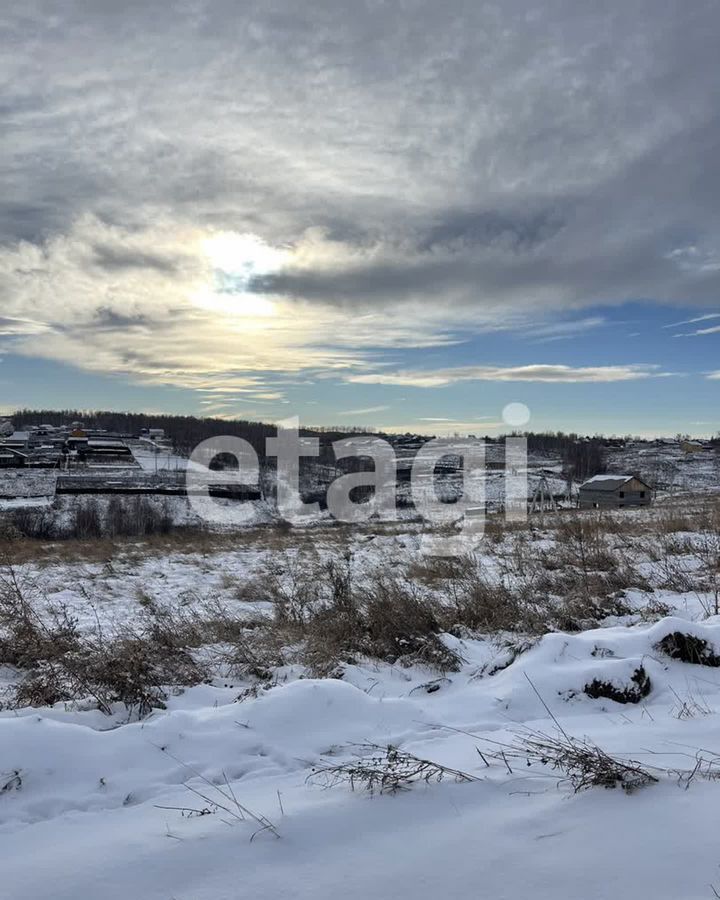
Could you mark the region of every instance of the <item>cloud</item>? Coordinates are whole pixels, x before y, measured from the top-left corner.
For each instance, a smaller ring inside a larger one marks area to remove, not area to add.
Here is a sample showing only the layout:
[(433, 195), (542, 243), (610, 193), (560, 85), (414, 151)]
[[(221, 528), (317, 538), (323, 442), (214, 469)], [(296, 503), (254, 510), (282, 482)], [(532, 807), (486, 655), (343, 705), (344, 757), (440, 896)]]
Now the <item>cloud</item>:
[(391, 424), (379, 426), (379, 430), (389, 433), (408, 433), (431, 434), (441, 437), (451, 437), (457, 434), (464, 435), (483, 435), (501, 428), (506, 429), (505, 423), (498, 421), (489, 421), (484, 418), (466, 421), (447, 419), (428, 420), (420, 418), (415, 421), (398, 424)]
[[(418, 421), (422, 422), (449, 423), (454, 423), (458, 421), (454, 419), (446, 417), (419, 417)], [(489, 421), (493, 418), (489, 416), (480, 416), (475, 419), (476, 422)]]
[[(196, 387), (227, 371), (231, 389), (259, 383), (271, 392), (278, 372), (368, 373), (394, 348), (449, 347), (480, 331), (515, 330), (547, 342), (569, 338), (603, 324), (579, 311), (594, 304), (617, 304), (636, 298), (716, 308), (720, 287), (717, 240), (720, 229), (720, 130), (714, 86), (720, 9), (711, 2), (694, 4), (692, 16), (681, 6), (644, 0), (609, 8), (558, 0), (499, 4), (451, 0), (447, 3), (368, 4), (347, 0), (278, 5), (260, 0), (151, 4), (99, 2), (88, 4), (3, 6), (0, 27), (6, 38), (0, 63), (3, 190), (0, 200), (0, 286), (4, 316), (47, 323), (47, 332), (11, 332), (19, 352), (151, 382)], [(215, 233), (251, 236), (288, 258), (277, 270), (242, 274), (214, 271), (201, 247)], [(632, 377), (645, 377), (632, 367), (608, 367)]]
[(673, 328), (688, 324), (694, 324), (720, 318), (720, 313), (710, 313), (682, 321), (673, 323), (663, 326), (665, 328)]
[(91, 262), (110, 273), (126, 269), (153, 270), (168, 274), (172, 274), (177, 271), (181, 264), (180, 259), (174, 259), (150, 252), (125, 248), (120, 248), (110, 245), (97, 244), (92, 247), (93, 258)]
[(387, 405), (380, 405), (376, 406), (354, 409), (338, 412), (337, 415), (345, 417), (346, 416), (362, 415), (385, 411), (391, 408)]
[(576, 320), (553, 322), (531, 326), (527, 331), (527, 337), (540, 342), (551, 342), (575, 338), (589, 331), (607, 325), (606, 317), (598, 316), (593, 316)]
[(696, 330), (692, 332), (686, 333), (679, 333), (672, 336), (674, 337), (683, 337), (704, 336), (712, 334), (720, 333), (720, 325), (714, 326)]
[(45, 323), (27, 319), (3, 316), (0, 316), (0, 338), (46, 333), (51, 328)]
[(646, 365), (605, 366), (575, 368), (565, 365), (544, 365), (525, 365), (512, 367), (470, 366), (432, 370), (402, 371), (350, 375), (345, 378), (350, 383), (396, 385), (429, 388), (440, 387), (466, 381), (532, 382), (549, 383), (608, 383), (637, 380), (652, 377), (665, 377), (671, 373), (660, 371), (660, 366)]
[[(0, 280), (3, 286), (4, 315), (0, 320), (0, 334), (12, 336), (15, 353), (68, 362), (93, 371), (130, 375), (149, 383), (169, 383), (197, 389), (232, 392), (263, 388), (270, 373), (300, 371), (312, 366), (329, 371), (359, 364), (363, 356), (354, 352), (354, 344), (362, 342), (362, 327), (353, 341), (343, 341), (345, 318), (337, 309), (303, 311), (299, 304), (265, 304), (260, 314), (251, 296), (213, 291), (216, 273), (202, 247), (208, 233), (185, 223), (161, 220), (151, 228), (131, 229), (110, 225), (89, 214), (78, 221), (68, 235), (51, 238), (39, 245), (23, 242), (0, 249)], [(103, 245), (108, 258), (118, 259), (137, 255), (174, 259), (173, 266), (117, 266), (109, 278), (105, 267), (96, 266), (96, 246)], [(409, 340), (411, 329), (406, 328), (392, 340)], [(272, 400), (281, 396), (267, 391), (258, 398)], [(32, 312), (44, 321), (25, 317)]]
[[(25, 241), (0, 249), (0, 277), (4, 290), (5, 326), (0, 329), (18, 336), (15, 352), (72, 363), (91, 370), (130, 375), (149, 383), (169, 383), (194, 388), (203, 387), (205, 378), (229, 373), (224, 389), (237, 392), (248, 380), (255, 385), (258, 373), (287, 373), (313, 369), (327, 373), (367, 365), (369, 350), (452, 345), (463, 319), (439, 307), (412, 309), (400, 306), (364, 311), (273, 295), (259, 300), (241, 287), (228, 291), (226, 272), (216, 269), (205, 247), (212, 232), (170, 219), (159, 219), (152, 227), (130, 228), (108, 224), (89, 214), (75, 222), (69, 234), (50, 238), (38, 245)], [(96, 247), (104, 246), (106, 259), (173, 259), (173, 265), (118, 265), (109, 277), (105, 266), (97, 266)], [(312, 233), (294, 251), (300, 262), (318, 237)], [(23, 317), (30, 312), (43, 317), (44, 324)], [(484, 319), (477, 327), (502, 327)]]

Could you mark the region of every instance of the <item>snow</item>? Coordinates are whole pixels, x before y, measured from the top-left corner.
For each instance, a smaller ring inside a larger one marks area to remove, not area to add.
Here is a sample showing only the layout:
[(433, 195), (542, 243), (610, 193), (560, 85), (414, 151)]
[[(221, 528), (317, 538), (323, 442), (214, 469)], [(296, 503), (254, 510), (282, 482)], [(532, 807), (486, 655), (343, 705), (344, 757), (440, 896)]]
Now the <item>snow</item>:
[(584, 486), (586, 486), (597, 482), (610, 481), (619, 481), (617, 480), (626, 481), (631, 480), (633, 476), (629, 475), (611, 474), (599, 474), (601, 475), (596, 475), (584, 482)]
[[(699, 747), (707, 758), (720, 751), (720, 669), (675, 662), (658, 651), (658, 641), (675, 630), (696, 635), (720, 652), (720, 616), (710, 616), (710, 595), (666, 588), (662, 562), (634, 549), (632, 535), (624, 535), (622, 547), (636, 573), (654, 585), (654, 592), (626, 591), (632, 614), (579, 633), (554, 633), (510, 648), (508, 637), (442, 637), (464, 660), (460, 671), (443, 676), (430, 669), (359, 660), (337, 678), (317, 679), (294, 664), (276, 670), (274, 686), (248, 693), (248, 683), (219, 677), (168, 697), (167, 707), (138, 722), (119, 706), (110, 717), (90, 708), (64, 706), (0, 711), (0, 895), (15, 900), (106, 900), (236, 900), (241, 897), (271, 900), (420, 900), (485, 897), (495, 900), (606, 900), (610, 897), (704, 900), (720, 889), (720, 856), (715, 825), (720, 797), (720, 782), (679, 775), (694, 768)], [(342, 547), (327, 524), (282, 539), (270, 529), (217, 534), (200, 548), (147, 550), (132, 544), (117, 547), (111, 557), (69, 558), (51, 545), (18, 568), (18, 575), (51, 603), (64, 603), (84, 628), (99, 622), (105, 630), (134, 620), (145, 601), (181, 609), (213, 600), (249, 617), (267, 612), (262, 603), (249, 601), (241, 588), (284, 549), (283, 542), (330, 557)], [(621, 758), (637, 760), (656, 774), (660, 782), (628, 795), (620, 790), (591, 789), (577, 794), (546, 767), (482, 762), (501, 744), (512, 743), (529, 728), (556, 735), (560, 728)], [(342, 784), (329, 789), (312, 779), (313, 769), (352, 759), (366, 743), (397, 745), (408, 753), (468, 772), (479, 781), (418, 784), (404, 794), (371, 797)], [(354, 532), (351, 548), (357, 565), (417, 555), (420, 534), (409, 524)], [(595, 679), (625, 687), (640, 666), (650, 679), (651, 692), (636, 705), (589, 698), (583, 688)], [(704, 490), (718, 490), (713, 460), (673, 458), (675, 487), (698, 480)], [(280, 839), (213, 806), (229, 788), (246, 807), (274, 823)], [(48, 503), (46, 482), (33, 482), (29, 500), (18, 500), (16, 473), (2, 473), (4, 503)], [(487, 577), (504, 577), (498, 547), (488, 545), (478, 550)], [(557, 547), (557, 537), (548, 527), (529, 536), (534, 555)], [(246, 504), (250, 524), (273, 521), (266, 504)], [(194, 523), (183, 498), (166, 498), (177, 521)], [(696, 569), (699, 561), (679, 552), (673, 559), (679, 574)], [(488, 473), (489, 496), (502, 495), (502, 474)], [(633, 521), (663, 513), (661, 508), (617, 514)], [(66, 516), (77, 498), (57, 498), (58, 513)], [(617, 458), (634, 471), (634, 447)], [(652, 622), (651, 603), (672, 613)], [(142, 468), (154, 469), (155, 455), (141, 456)], [(0, 683), (12, 680), (12, 672), (0, 670)]]
[[(44, 860), (31, 866), (20, 862), (24, 844), (11, 838), (6, 845), (5, 884), (14, 900), (34, 900), (45, 893), (49, 879), (55, 900), (102, 897), (106, 900), (125, 900), (130, 895), (149, 900), (234, 900), (239, 897), (273, 900), (345, 897), (350, 900), (434, 900), (439, 896), (519, 900), (526, 897), (603, 899), (614, 897), (706, 898), (717, 852), (713, 831), (702, 825), (714, 817), (719, 792), (713, 787), (699, 802), (672, 786), (660, 788), (654, 798), (647, 794), (629, 798), (612, 794), (566, 798), (551, 794), (507, 798), (500, 789), (483, 785), (446, 785), (406, 795), (370, 800), (314, 794), (310, 805), (291, 784), (282, 783), (285, 810), (280, 841), (264, 838), (250, 842), (235, 829), (216, 824), (211, 816), (165, 826), (168, 814), (158, 810), (151, 819), (135, 808), (125, 810), (110, 827), (91, 830), (105, 821), (96, 813), (84, 827), (77, 817), (65, 823), (61, 837), (53, 824), (38, 827), (38, 837), (48, 848)], [(662, 820), (649, 829), (660, 805), (665, 812)]]
[(9, 510), (32, 507), (38, 508), (51, 506), (52, 502), (52, 497), (18, 497), (12, 498), (0, 499), (0, 510)]
[[(720, 785), (697, 781), (687, 787), (671, 776), (632, 795), (599, 789), (575, 795), (547, 771), (485, 767), (475, 748), (488, 749), (490, 740), (511, 740), (518, 727), (554, 729), (538, 693), (567, 733), (591, 738), (610, 752), (629, 755), (647, 765), (692, 768), (694, 747), (719, 748), (715, 708), (720, 701), (720, 676), (713, 670), (661, 658), (654, 646), (665, 635), (681, 628), (720, 646), (720, 618), (697, 623), (669, 617), (652, 625), (596, 629), (580, 634), (549, 634), (496, 676), (477, 674), (499, 648), (480, 640), (458, 642), (467, 664), (431, 694), (421, 688), (429, 672), (381, 665), (352, 667), (347, 680), (295, 679), (237, 703), (237, 689), (202, 685), (171, 699), (168, 709), (140, 722), (121, 724), (90, 711), (30, 710), (0, 715), (1, 770), (9, 783), (16, 771), (22, 783), (0, 794), (4, 893), (15, 900), (51, 895), (54, 899), (143, 897), (194, 900), (226, 898), (407, 898), (433, 900), (439, 895), (511, 898), (705, 898), (720, 863), (714, 831)], [(352, 743), (393, 743), (419, 756), (463, 769), (481, 780), (473, 784), (420, 784), (406, 794), (370, 798), (341, 786), (329, 790), (307, 781), (313, 767), (353, 756)], [(213, 798), (227, 781), (241, 802), (276, 825), (279, 841), (252, 822), (225, 823), (223, 813), (187, 817), (171, 807), (208, 807), (185, 783)], [(654, 684), (649, 698), (634, 707), (582, 695), (583, 685), (596, 676), (622, 683), (642, 663)], [(708, 712), (689, 720), (676, 717), (677, 698), (691, 690), (702, 696)]]

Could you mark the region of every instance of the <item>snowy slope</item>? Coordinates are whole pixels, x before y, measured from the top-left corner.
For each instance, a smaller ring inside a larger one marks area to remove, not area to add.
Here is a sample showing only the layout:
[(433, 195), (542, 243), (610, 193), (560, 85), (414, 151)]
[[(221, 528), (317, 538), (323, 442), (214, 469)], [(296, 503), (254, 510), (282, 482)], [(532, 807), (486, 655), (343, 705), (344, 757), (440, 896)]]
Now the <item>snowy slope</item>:
[[(0, 794), (3, 895), (14, 898), (172, 898), (192, 900), (227, 898), (414, 898), (485, 896), (493, 898), (707, 898), (710, 882), (720, 883), (720, 853), (714, 828), (720, 785), (697, 778), (687, 785), (665, 769), (693, 769), (696, 748), (720, 751), (720, 674), (714, 669), (670, 660), (656, 649), (657, 641), (674, 630), (690, 631), (720, 648), (720, 619), (692, 624), (683, 619), (666, 619), (649, 626), (603, 628), (575, 635), (550, 634), (493, 676), (487, 662), (508, 660), (493, 642), (450, 639), (466, 659), (464, 667), (428, 694), (429, 671), (376, 665), (348, 667), (344, 680), (292, 680), (238, 703), (236, 688), (200, 686), (172, 699), (168, 709), (141, 723), (120, 724), (95, 712), (29, 710), (0, 716), (1, 769), (7, 789)], [(605, 749), (655, 767), (660, 781), (631, 795), (597, 788), (578, 794), (543, 767), (485, 765), (476, 748), (490, 754), (496, 741), (511, 742), (524, 726), (555, 732), (543, 702), (569, 734), (589, 737)], [(413, 754), (464, 770), (481, 780), (471, 784), (418, 784), (407, 794), (370, 797), (341, 785), (327, 790), (307, 779), (313, 768), (353, 757), (352, 743), (394, 743)], [(596, 676), (624, 686), (640, 664), (651, 678), (652, 690), (638, 705), (588, 698), (582, 688)], [(230, 788), (243, 804), (274, 822), (279, 840), (250, 821), (236, 822), (221, 810), (187, 816), (172, 807), (210, 808)], [(683, 716), (680, 698), (696, 702), (694, 714)]]

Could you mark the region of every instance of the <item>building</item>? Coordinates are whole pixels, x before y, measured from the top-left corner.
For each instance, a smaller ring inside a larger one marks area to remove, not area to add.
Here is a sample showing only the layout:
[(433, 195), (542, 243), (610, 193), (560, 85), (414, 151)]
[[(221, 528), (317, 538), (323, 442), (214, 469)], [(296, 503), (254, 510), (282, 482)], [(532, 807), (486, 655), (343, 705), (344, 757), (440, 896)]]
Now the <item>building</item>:
[(24, 468), (27, 464), (28, 459), (27, 455), (18, 450), (0, 445), (0, 468)]
[(706, 449), (705, 446), (702, 442), (693, 440), (683, 440), (680, 444), (680, 449), (686, 454), (690, 454), (702, 452)]
[(578, 498), (579, 507), (583, 509), (599, 509), (649, 506), (652, 501), (652, 488), (636, 476), (607, 474), (595, 476), (580, 486)]
[(84, 452), (87, 448), (88, 444), (88, 438), (86, 435), (74, 432), (66, 439), (65, 446), (68, 451)]
[(2, 439), (2, 449), (9, 448), (25, 452), (29, 447), (31, 442), (31, 434), (27, 431), (13, 431), (13, 433), (7, 436)]
[(125, 462), (133, 460), (132, 452), (128, 446), (124, 441), (113, 439), (88, 439), (84, 448), (78, 448), (80, 455), (84, 455), (87, 460), (98, 460), (100, 459)]

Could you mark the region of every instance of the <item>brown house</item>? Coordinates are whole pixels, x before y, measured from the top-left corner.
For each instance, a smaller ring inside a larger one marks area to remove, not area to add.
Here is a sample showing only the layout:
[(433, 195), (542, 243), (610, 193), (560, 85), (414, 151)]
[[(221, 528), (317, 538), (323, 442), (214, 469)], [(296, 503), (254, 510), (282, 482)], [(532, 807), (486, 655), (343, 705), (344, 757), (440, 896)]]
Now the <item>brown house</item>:
[(579, 507), (583, 509), (623, 508), (630, 507), (649, 506), (652, 501), (652, 488), (636, 476), (630, 475), (609, 475), (597, 475), (582, 484), (579, 490)]

